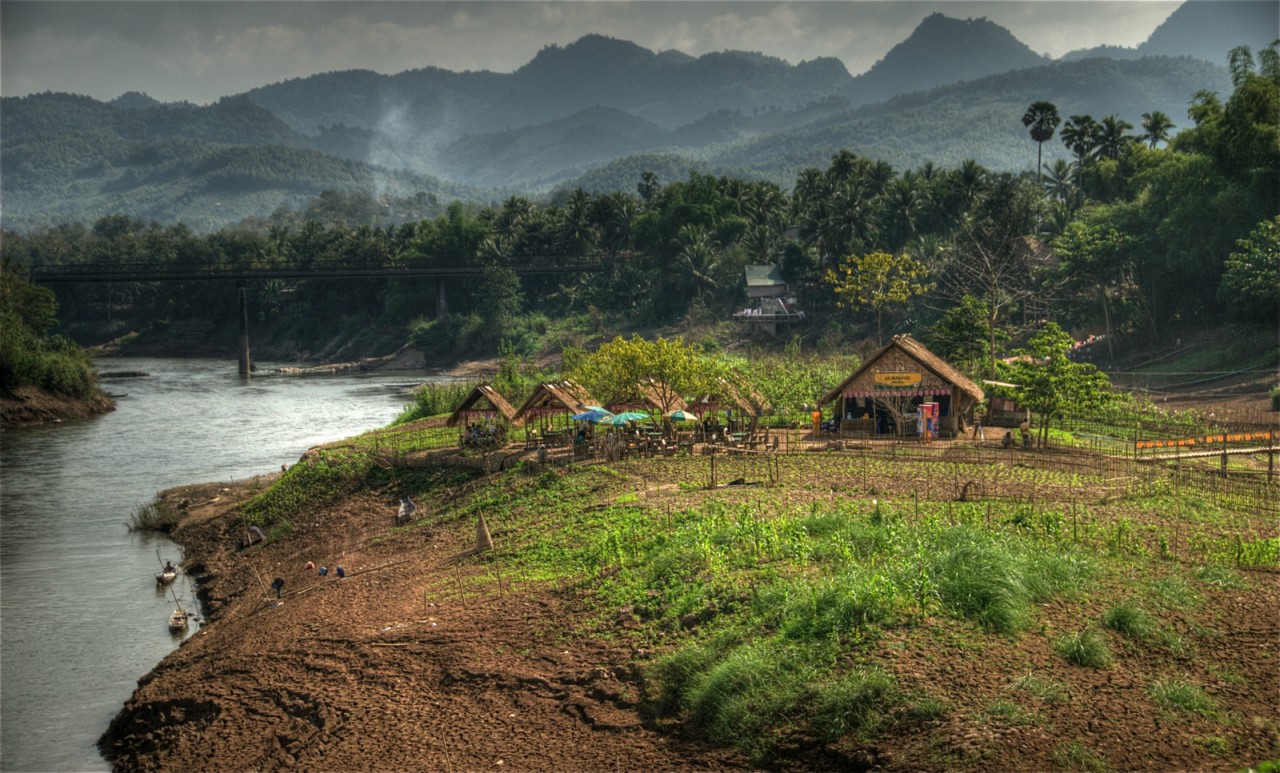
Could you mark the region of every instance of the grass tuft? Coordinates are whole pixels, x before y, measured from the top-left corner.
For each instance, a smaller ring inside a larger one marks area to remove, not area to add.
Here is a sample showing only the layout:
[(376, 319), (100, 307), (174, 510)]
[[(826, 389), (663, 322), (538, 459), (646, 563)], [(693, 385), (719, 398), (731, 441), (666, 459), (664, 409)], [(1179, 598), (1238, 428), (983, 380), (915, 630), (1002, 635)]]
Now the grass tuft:
[(1104, 627), (1140, 641), (1146, 641), (1153, 635), (1155, 628), (1150, 616), (1140, 607), (1130, 601), (1126, 600), (1108, 609), (1102, 616), (1102, 623)]
[(1053, 753), (1054, 764), (1061, 769), (1072, 771), (1084, 771), (1092, 773), (1104, 773), (1110, 769), (1104, 758), (1078, 741), (1074, 741), (1058, 746)]
[(1184, 680), (1175, 679), (1167, 681), (1156, 681), (1148, 690), (1149, 696), (1162, 708), (1168, 710), (1177, 710), (1213, 719), (1220, 713), (1216, 701), (1200, 687)]
[(1106, 668), (1112, 664), (1113, 658), (1104, 637), (1093, 628), (1086, 628), (1085, 630), (1061, 636), (1054, 640), (1053, 647), (1062, 657), (1075, 664), (1093, 668)]

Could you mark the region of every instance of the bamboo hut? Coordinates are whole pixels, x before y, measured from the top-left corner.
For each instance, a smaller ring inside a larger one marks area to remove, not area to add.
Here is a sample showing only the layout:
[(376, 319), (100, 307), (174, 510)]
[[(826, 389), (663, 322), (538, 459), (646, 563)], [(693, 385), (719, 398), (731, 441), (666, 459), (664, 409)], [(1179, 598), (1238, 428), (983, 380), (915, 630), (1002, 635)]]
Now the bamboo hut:
[(451, 427), (468, 424), (475, 420), (492, 421), (499, 418), (509, 424), (518, 424), (516, 409), (495, 389), (487, 384), (478, 384), (468, 393), (451, 414), (446, 423)]
[(899, 335), (871, 356), (847, 378), (818, 401), (818, 408), (832, 405), (842, 433), (850, 430), (877, 433), (906, 434), (913, 431), (916, 406), (929, 402), (938, 403), (939, 428), (945, 433), (957, 434), (964, 431), (976, 405), (984, 399), (984, 392), (978, 385), (908, 335)]
[(570, 417), (585, 410), (589, 406), (601, 405), (581, 385), (569, 380), (541, 383), (516, 411), (515, 419), (526, 427), (529, 442), (536, 442), (540, 439), (545, 439), (551, 444), (559, 444), (561, 439), (568, 441), (571, 428)]
[(754, 430), (759, 418), (772, 408), (770, 403), (763, 395), (753, 388), (740, 386), (721, 376), (712, 389), (691, 402), (689, 410), (699, 416), (720, 411), (734, 411), (736, 415), (749, 425), (749, 429)]

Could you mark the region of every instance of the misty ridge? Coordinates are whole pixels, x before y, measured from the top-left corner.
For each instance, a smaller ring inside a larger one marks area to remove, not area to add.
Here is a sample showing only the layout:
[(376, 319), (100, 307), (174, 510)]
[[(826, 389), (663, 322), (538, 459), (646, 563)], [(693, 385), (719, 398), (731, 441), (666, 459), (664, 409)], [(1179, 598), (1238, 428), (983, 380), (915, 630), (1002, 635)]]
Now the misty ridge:
[[(950, 168), (970, 159), (996, 171), (1031, 171), (1036, 150), (1018, 119), (1030, 102), (1050, 99), (1062, 114), (1115, 115), (1136, 124), (1143, 112), (1162, 110), (1184, 127), (1187, 104), (1198, 91), (1230, 92), (1227, 53), (1237, 45), (1264, 48), (1274, 36), (1280, 11), (1273, 2), (1191, 0), (1180, 7), (1140, 47), (1075, 51), (1055, 61), (1039, 55), (992, 21), (931, 15), (869, 70), (854, 76), (835, 58), (817, 58), (794, 65), (759, 53), (728, 51), (693, 57), (674, 51), (655, 52), (622, 40), (591, 34), (565, 46), (548, 46), (514, 73), (456, 72), (431, 67), (389, 75), (363, 70), (331, 72), (269, 84), (206, 106), (160, 102), (133, 91), (107, 103), (80, 96), (50, 93), (4, 99), (0, 119), (0, 155), (6, 228), (27, 229), (121, 212), (163, 223), (179, 221), (203, 231), (304, 204), (326, 190), (416, 200), (423, 206), (403, 216), (431, 216), (451, 200), (484, 203), (514, 195), (551, 196), (578, 187), (591, 192), (632, 191), (646, 170), (666, 181), (684, 178), (690, 171), (773, 182), (790, 189), (801, 169), (824, 165), (842, 149), (905, 169), (928, 163)], [(1045, 164), (1071, 155), (1056, 141), (1043, 147)]]

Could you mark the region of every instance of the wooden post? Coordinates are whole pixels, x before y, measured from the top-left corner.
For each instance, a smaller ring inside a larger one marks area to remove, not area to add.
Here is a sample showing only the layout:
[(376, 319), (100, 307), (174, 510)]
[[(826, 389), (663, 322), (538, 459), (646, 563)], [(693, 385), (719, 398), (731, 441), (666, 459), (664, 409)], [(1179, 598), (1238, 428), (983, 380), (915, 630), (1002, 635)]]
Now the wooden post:
[(239, 325), (239, 374), (243, 379), (251, 376), (251, 366), (248, 336), (248, 319), (246, 289), (246, 283), (243, 279), (238, 281)]

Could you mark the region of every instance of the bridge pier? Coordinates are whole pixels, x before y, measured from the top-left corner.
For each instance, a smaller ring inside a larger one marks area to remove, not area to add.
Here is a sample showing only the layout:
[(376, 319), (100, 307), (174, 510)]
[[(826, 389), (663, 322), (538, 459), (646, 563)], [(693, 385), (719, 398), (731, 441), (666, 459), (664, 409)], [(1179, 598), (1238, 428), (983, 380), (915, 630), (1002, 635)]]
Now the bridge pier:
[(252, 372), (248, 336), (248, 319), (246, 289), (246, 284), (245, 280), (238, 280), (239, 321), (239, 342), (238, 353), (239, 375), (243, 378), (249, 378)]

